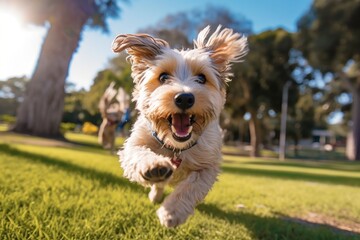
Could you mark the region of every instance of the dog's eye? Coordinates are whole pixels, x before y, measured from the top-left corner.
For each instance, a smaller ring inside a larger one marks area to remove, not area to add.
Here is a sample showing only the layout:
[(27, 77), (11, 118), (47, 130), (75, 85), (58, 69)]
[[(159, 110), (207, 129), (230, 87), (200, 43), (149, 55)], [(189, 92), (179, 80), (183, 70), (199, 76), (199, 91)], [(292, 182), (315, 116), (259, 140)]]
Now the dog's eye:
[(165, 73), (161, 73), (159, 77), (159, 81), (162, 83), (165, 83), (168, 78), (169, 80), (170, 76), (169, 74), (164, 72)]
[(201, 84), (205, 84), (206, 82), (206, 78), (204, 74), (199, 74), (198, 76), (197, 74), (197, 79), (195, 81)]

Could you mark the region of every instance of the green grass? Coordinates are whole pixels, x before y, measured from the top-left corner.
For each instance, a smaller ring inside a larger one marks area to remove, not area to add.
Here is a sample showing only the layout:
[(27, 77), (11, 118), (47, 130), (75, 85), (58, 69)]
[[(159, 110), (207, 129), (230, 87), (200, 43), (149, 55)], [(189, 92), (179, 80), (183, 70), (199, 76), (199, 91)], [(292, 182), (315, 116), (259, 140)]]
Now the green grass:
[(6, 124), (0, 123), (0, 132), (3, 132), (8, 130), (8, 124)]
[[(147, 190), (123, 178), (117, 157), (98, 147), (96, 137), (77, 134), (68, 134), (69, 141), (82, 144), (58, 145), (28, 145), (29, 142), (39, 141), (38, 138), (4, 135), (0, 135), (0, 239), (325, 239), (360, 239), (360, 235), (354, 231), (360, 226), (360, 164), (336, 161), (282, 161), (231, 156), (225, 156), (221, 176), (203, 203), (198, 206), (193, 216), (183, 225), (174, 229), (166, 229), (160, 225), (155, 213), (159, 205), (152, 205), (147, 198)], [(327, 225), (332, 225), (352, 230), (346, 232)], [(310, 224), (305, 221), (313, 221), (324, 224)], [(21, 143), (20, 138), (28, 140)], [(121, 144), (122, 138), (116, 143)]]

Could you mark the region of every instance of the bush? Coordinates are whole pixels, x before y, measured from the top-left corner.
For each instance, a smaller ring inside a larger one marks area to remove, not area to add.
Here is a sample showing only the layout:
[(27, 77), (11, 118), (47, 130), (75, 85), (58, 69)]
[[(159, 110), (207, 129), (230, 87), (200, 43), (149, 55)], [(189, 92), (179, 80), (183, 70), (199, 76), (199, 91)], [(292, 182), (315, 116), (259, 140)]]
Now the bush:
[(5, 115), (1, 115), (0, 118), (0, 122), (6, 123), (9, 124), (14, 124), (16, 121), (16, 117), (11, 115), (3, 114)]
[(76, 124), (74, 123), (68, 123), (70, 122), (66, 123), (62, 122), (60, 126), (60, 131), (63, 133), (70, 131), (74, 131), (76, 126)]

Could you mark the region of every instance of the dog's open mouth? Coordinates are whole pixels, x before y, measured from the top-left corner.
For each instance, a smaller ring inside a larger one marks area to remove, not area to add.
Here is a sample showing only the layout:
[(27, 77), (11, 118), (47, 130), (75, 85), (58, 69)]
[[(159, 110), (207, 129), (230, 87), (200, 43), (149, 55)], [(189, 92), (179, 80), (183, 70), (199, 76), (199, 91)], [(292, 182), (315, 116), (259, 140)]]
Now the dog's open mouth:
[(194, 121), (194, 116), (189, 114), (183, 113), (175, 113), (177, 114), (172, 114), (168, 119), (168, 120), (170, 124), (173, 138), (177, 141), (182, 142), (189, 140), (191, 137), (192, 129), (193, 129), (192, 125)]

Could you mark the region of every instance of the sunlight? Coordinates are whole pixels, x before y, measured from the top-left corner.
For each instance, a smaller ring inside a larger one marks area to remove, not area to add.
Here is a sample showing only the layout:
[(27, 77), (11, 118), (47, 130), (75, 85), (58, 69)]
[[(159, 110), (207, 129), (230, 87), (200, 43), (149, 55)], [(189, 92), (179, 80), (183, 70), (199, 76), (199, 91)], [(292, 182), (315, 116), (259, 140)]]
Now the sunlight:
[(0, 9), (0, 31), (1, 35), (0, 46), (0, 80), (4, 80), (10, 76), (20, 76), (25, 75), (29, 76), (32, 72), (36, 62), (43, 38), (43, 37), (47, 30), (43, 27), (37, 27), (25, 23), (20, 13), (13, 9), (2, 6)]
[(23, 29), (23, 24), (21, 16), (19, 13), (13, 10), (7, 9), (2, 8), (1, 10), (0, 8), (0, 31), (2, 34), (1, 44), (5, 51), (9, 51), (13, 48), (16, 47), (16, 39), (21, 38), (22, 33)]
[(21, 30), (22, 19), (20, 14), (14, 10), (10, 9), (0, 9), (0, 25), (2, 28), (3, 29), (10, 32), (15, 32), (19, 30)]

